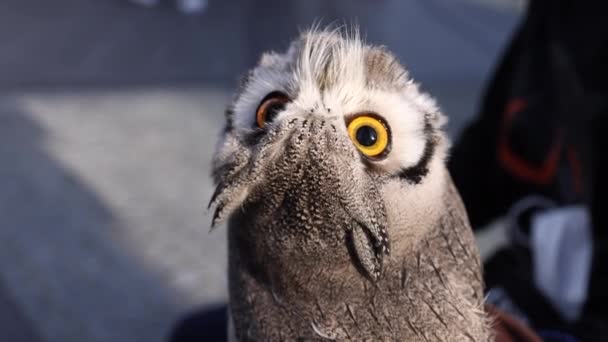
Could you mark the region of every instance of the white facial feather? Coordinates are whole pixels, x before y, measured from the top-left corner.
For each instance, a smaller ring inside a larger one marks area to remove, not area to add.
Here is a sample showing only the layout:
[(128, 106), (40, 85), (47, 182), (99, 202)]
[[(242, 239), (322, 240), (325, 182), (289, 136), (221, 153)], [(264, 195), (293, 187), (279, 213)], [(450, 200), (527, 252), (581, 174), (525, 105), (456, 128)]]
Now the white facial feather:
[[(421, 92), (416, 84), (410, 79), (406, 70), (398, 64), (393, 56), (382, 48), (363, 44), (358, 34), (347, 35), (338, 30), (333, 31), (307, 32), (289, 48), (285, 54), (269, 53), (262, 57), (259, 64), (251, 73), (233, 107), (233, 120), (235, 129), (249, 132), (254, 129), (256, 110), (263, 98), (274, 90), (286, 93), (292, 100), (276, 118), (274, 124), (291, 117), (321, 116), (335, 119), (344, 134), (348, 134), (344, 119), (350, 115), (368, 112), (375, 113), (384, 118), (392, 133), (391, 151), (385, 159), (372, 163), (373, 168), (391, 173), (414, 166), (423, 156), (428, 139), (425, 124), (430, 124), (438, 136), (434, 157), (444, 160), (448, 141), (439, 129), (446, 120), (431, 97)], [(372, 66), (373, 58), (378, 56), (386, 66)]]

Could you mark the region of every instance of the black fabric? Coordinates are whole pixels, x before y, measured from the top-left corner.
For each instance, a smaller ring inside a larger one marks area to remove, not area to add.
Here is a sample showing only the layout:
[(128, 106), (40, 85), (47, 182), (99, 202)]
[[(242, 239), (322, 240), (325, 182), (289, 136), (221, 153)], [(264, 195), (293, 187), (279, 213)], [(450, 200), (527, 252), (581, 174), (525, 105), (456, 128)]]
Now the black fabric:
[(532, 0), (522, 24), (515, 34), (487, 87), (478, 117), (467, 127), (452, 151), (449, 168), (463, 199), (474, 228), (478, 229), (506, 212), (519, 199), (528, 195), (542, 195), (550, 198), (560, 205), (582, 204), (591, 209), (593, 232), (593, 251), (592, 272), (587, 301), (580, 320), (568, 325), (533, 286), (530, 253), (526, 248), (511, 246), (500, 252), (486, 264), (486, 279), (489, 285), (502, 286), (526, 313), (537, 328), (558, 328), (572, 333), (585, 341), (608, 340), (608, 238), (607, 213), (602, 207), (606, 202), (607, 152), (603, 151), (604, 141), (608, 139), (608, 3), (603, 1), (577, 0)]
[(604, 109), (603, 114), (594, 120), (593, 129), (593, 146), (592, 163), (595, 177), (592, 186), (591, 204), (592, 220), (594, 231), (593, 257), (589, 293), (582, 319), (578, 323), (578, 330), (585, 332), (591, 336), (601, 336), (603, 340), (608, 341), (608, 231), (608, 212), (605, 206), (608, 202), (607, 196), (608, 184), (606, 184), (608, 173), (608, 153), (602, 149), (608, 144), (604, 145), (608, 139), (607, 131), (608, 127), (608, 109)]
[(504, 248), (498, 252), (484, 264), (486, 271), (484, 275), (487, 289), (501, 287), (508, 293), (511, 300), (516, 303), (519, 309), (523, 311), (527, 319), (534, 323), (535, 330), (561, 330), (565, 332), (571, 332), (571, 330), (546, 298), (534, 287), (531, 263), (531, 256), (528, 250), (522, 247)]
[(222, 305), (220, 306), (207, 308), (191, 313), (178, 321), (171, 332), (167, 342), (226, 342), (228, 329), (227, 318), (227, 306)]
[[(482, 102), (480, 114), (474, 122), (467, 127), (460, 140), (454, 147), (449, 164), (450, 169), (470, 212), (470, 218), (474, 227), (480, 227), (507, 211), (514, 201), (528, 194), (541, 194), (566, 203), (585, 201), (583, 183), (581, 160), (588, 149), (589, 122), (600, 105), (608, 72), (608, 63), (603, 63), (608, 32), (605, 22), (597, 19), (593, 24), (586, 23), (585, 17), (570, 19), (562, 7), (585, 6), (588, 1), (581, 1), (575, 6), (569, 1), (532, 1), (528, 13), (491, 80)], [(517, 166), (505, 159), (501, 149), (505, 145), (513, 156), (525, 163), (528, 168), (538, 172), (532, 175), (517, 171)], [(546, 172), (546, 178), (540, 175), (554, 149), (557, 154), (557, 164), (553, 172)], [(580, 28), (586, 28), (578, 41), (580, 46), (573, 47), (572, 32)], [(481, 189), (491, 189), (497, 196), (480, 196)], [(595, 30), (588, 29), (594, 24), (602, 27)], [(587, 37), (588, 31), (595, 31), (593, 37)], [(602, 41), (600, 50), (596, 40)]]

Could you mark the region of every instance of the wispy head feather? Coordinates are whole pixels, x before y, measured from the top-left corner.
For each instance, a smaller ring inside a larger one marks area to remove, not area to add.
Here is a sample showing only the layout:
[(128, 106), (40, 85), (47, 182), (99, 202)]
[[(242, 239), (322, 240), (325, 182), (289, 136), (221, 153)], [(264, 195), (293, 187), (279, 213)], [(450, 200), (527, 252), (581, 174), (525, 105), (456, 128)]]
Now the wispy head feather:
[(298, 43), (301, 47), (299, 57), (297, 61), (296, 77), (300, 82), (300, 87), (316, 89), (328, 89), (340, 82), (346, 83), (351, 82), (358, 84), (364, 82), (365, 73), (364, 68), (364, 44), (361, 39), (359, 32), (356, 28), (349, 31), (346, 27), (342, 27), (320, 30), (316, 27), (303, 33)]

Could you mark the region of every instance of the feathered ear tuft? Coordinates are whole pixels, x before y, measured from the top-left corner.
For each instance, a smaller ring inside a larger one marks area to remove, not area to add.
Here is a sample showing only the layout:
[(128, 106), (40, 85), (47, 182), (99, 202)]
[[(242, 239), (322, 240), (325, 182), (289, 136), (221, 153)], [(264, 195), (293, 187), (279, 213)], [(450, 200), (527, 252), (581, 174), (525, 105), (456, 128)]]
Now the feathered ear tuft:
[(431, 95), (421, 90), (419, 84), (411, 80), (407, 83), (406, 94), (409, 101), (411, 101), (420, 112), (425, 114), (425, 121), (431, 124), (432, 128), (439, 130), (443, 128), (448, 123), (448, 118), (443, 114), (436, 101)]

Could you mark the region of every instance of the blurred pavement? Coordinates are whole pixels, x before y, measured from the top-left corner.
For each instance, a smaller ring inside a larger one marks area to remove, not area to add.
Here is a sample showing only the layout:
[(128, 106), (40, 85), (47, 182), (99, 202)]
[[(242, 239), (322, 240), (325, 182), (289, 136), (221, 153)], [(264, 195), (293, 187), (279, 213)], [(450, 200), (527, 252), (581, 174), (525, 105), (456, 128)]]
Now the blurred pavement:
[(119, 0), (4, 0), (0, 5), (0, 40), (3, 44), (0, 60), (0, 336), (2, 341), (26, 342), (115, 341), (162, 341), (179, 315), (204, 305), (226, 300), (226, 257), (224, 228), (208, 234), (210, 217), (205, 208), (210, 194), (209, 163), (226, 104), (239, 74), (252, 65), (262, 49), (282, 49), (297, 32), (321, 16), (324, 22), (358, 22), (368, 41), (386, 45), (400, 56), (417, 80), (436, 97), (450, 118), (449, 131), (453, 137), (474, 113), (482, 85), (518, 17), (518, 12), (503, 5), (490, 7), (491, 0), (351, 0), (286, 2), (282, 1), (212, 1), (203, 16), (185, 17), (168, 8), (140, 9)]

